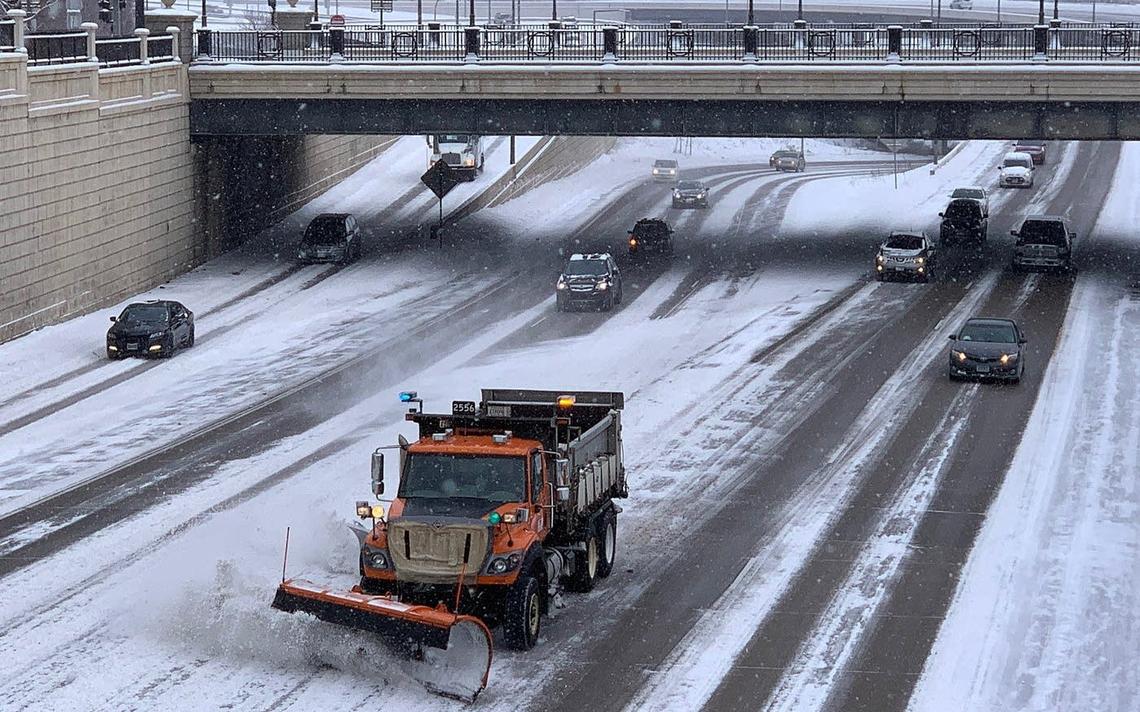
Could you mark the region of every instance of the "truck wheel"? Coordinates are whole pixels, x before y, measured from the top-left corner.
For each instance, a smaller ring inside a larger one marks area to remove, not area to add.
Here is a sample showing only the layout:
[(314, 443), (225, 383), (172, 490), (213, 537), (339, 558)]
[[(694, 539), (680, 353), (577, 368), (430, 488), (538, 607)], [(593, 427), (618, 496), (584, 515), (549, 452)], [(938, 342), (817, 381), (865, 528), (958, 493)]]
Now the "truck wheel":
[(516, 650), (529, 650), (536, 644), (541, 626), (541, 593), (538, 578), (529, 574), (524, 574), (509, 590), (507, 595), (503, 623), (505, 638), (509, 647)]
[(568, 588), (573, 591), (580, 592), (590, 592), (596, 584), (601, 556), (601, 548), (599, 540), (595, 533), (591, 532), (585, 542), (586, 550), (575, 564), (575, 570), (568, 583)]
[(606, 518), (602, 526), (600, 549), (600, 553), (597, 570), (597, 577), (606, 578), (611, 574), (616, 556), (616, 515)]

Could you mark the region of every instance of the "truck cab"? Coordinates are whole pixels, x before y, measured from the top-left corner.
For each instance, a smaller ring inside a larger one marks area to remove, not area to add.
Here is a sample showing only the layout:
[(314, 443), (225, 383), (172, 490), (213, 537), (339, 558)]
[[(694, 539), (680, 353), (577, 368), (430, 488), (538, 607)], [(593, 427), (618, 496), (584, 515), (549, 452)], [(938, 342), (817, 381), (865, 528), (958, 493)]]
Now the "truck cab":
[(441, 160), (467, 180), (474, 180), (477, 174), (483, 171), (485, 161), (483, 141), (481, 136), (469, 134), (441, 134), (428, 136), (428, 141), (430, 153), (429, 160), (429, 167)]

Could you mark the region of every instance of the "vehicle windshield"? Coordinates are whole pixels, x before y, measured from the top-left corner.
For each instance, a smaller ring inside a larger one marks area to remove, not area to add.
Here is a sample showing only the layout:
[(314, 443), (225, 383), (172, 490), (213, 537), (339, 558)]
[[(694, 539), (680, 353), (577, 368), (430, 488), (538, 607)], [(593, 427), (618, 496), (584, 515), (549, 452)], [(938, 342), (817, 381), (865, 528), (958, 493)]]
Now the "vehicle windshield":
[(984, 199), (985, 195), (983, 189), (973, 188), (960, 188), (953, 191), (950, 198), (959, 199), (957, 198), (976, 199)]
[(973, 322), (965, 325), (958, 335), (958, 340), (991, 343), (1004, 343), (1009, 344), (1018, 342), (1016, 332), (1012, 324), (1004, 323), (985, 323)]
[(680, 181), (677, 185), (677, 190), (700, 190), (703, 186), (699, 182), (693, 181)]
[(783, 150), (775, 152), (774, 157), (779, 158), (795, 158), (799, 156), (798, 152), (790, 150)]
[(971, 200), (958, 200), (950, 203), (947, 207), (943, 214), (944, 220), (952, 222), (959, 221), (977, 221), (981, 216), (981, 210), (977, 203)]
[(484, 500), (495, 503), (526, 501), (525, 458), (519, 457), (434, 454), (410, 454), (407, 458), (399, 489), (399, 496), (408, 499), (434, 499), (466, 498)]
[(679, 164), (674, 160), (658, 160), (654, 162), (654, 167), (665, 168), (674, 168)]
[(1059, 221), (1025, 221), (1018, 233), (1017, 245), (1038, 244), (1065, 247), (1066, 230), (1064, 224)]
[(923, 241), (920, 236), (910, 235), (897, 235), (890, 237), (886, 244), (887, 249), (906, 250), (912, 251), (923, 249)]
[(1016, 146), (1022, 147), (1043, 148), (1045, 144), (1044, 145), (1044, 141), (1030, 140), (1022, 140), (1016, 142)]
[(1019, 157), (1007, 156), (1003, 161), (1003, 168), (1018, 167), (1023, 167), (1027, 168), (1031, 167), (1031, 159), (1028, 157)]
[(344, 241), (345, 235), (343, 220), (337, 219), (320, 219), (311, 223), (304, 237), (304, 243), (311, 245), (338, 245)]
[(607, 267), (604, 260), (570, 260), (564, 274), (575, 276), (602, 276), (607, 274)]
[(118, 320), (130, 324), (165, 324), (168, 320), (169, 314), (166, 305), (138, 305), (128, 307), (123, 311)]
[(437, 144), (461, 144), (465, 145), (469, 143), (470, 136), (465, 134), (459, 134), (457, 135), (437, 135), (436, 140)]

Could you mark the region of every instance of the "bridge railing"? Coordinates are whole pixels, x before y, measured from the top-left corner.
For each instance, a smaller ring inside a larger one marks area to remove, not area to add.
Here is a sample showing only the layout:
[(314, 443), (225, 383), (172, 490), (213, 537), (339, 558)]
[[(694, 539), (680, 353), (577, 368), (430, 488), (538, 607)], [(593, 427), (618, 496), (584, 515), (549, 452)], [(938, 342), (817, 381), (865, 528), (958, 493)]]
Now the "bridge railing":
[(1035, 54), (1034, 28), (967, 28), (903, 29), (900, 60), (940, 60), (1023, 61), (1033, 59)]
[(0, 52), (12, 52), (15, 48), (15, 21), (10, 19), (0, 19)]
[(1140, 27), (1039, 26), (903, 27), (812, 27), (805, 24), (788, 29), (669, 26), (547, 26), (474, 27), (454, 26), (426, 29), (412, 25), (304, 31), (198, 31), (198, 58), (235, 62), (401, 62), (482, 60), (508, 62), (605, 62), (740, 61), (775, 62), (853, 61), (937, 61), (1023, 62), (1050, 59), (1073, 61), (1140, 61)]

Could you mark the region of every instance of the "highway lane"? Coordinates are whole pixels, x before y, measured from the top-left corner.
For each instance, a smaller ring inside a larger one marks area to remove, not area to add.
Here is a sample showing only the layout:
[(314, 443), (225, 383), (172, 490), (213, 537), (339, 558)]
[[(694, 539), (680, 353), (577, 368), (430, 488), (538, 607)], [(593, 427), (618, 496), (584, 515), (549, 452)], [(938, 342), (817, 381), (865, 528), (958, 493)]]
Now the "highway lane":
[[(395, 313), (390, 324), (370, 324), (367, 331), (373, 337), (390, 334), (399, 323), (403, 338), (378, 341), (346, 364), (221, 421), (16, 512), (0, 517), (0, 575), (11, 573), (208, 479), (221, 463), (248, 458), (293, 435), (300, 434), (382, 388), (396, 388), (398, 382), (450, 352), (479, 331), (550, 298), (553, 278), (545, 279), (546, 270), (556, 271), (562, 259), (555, 250), (519, 255), (503, 236), (485, 235), (475, 223), (467, 230), (484, 238), (438, 257), (444, 264), (469, 276), (467, 285), (462, 278), (453, 285), (456, 293), (473, 295), (466, 299), (440, 301), (441, 307), (433, 307), (430, 301), (407, 306), (426, 315), (421, 321)], [(605, 234), (615, 250), (624, 246), (625, 230), (642, 214), (652, 214), (668, 201), (669, 185), (646, 183), (633, 188), (579, 232), (583, 235)], [(562, 320), (545, 320), (541, 328), (519, 331), (524, 341), (559, 338), (600, 328), (610, 314), (581, 314)], [(747, 165), (692, 171), (716, 186), (727, 180), (736, 186), (760, 176), (769, 186), (796, 178)], [(627, 295), (627, 303), (662, 273), (658, 271), (640, 274)], [(367, 269), (367, 265), (354, 265), (350, 269)], [(845, 163), (837, 168), (855, 169)]]
[[(139, 556), (129, 551), (144, 543), (140, 541), (132, 541), (130, 546), (124, 546), (123, 559), (109, 561), (104, 569), (97, 572), (63, 595), (45, 601), (45, 607), (29, 620), (13, 626), (0, 635), (0, 645), (16, 645), (20, 635), (28, 635), (28, 628), (55, 626), (75, 613), (74, 608), (88, 597), (105, 597), (107, 582)], [(71, 628), (75, 634), (70, 640), (59, 640), (59, 648), (45, 649), (27, 670), (28, 675), (42, 668), (52, 668), (77, 655), (98, 665), (105, 663), (105, 656), (115, 650), (116, 642), (99, 640), (104, 633), (97, 619), (83, 619), (83, 625)], [(118, 518), (138, 514), (160, 502), (176, 498), (180, 491), (182, 482), (176, 481), (166, 483), (166, 491), (156, 487), (148, 496), (133, 501), (125, 500), (105, 508), (103, 526), (107, 529)], [(297, 472), (315, 463), (314, 458), (328, 457), (331, 451), (347, 445), (343, 442), (336, 442), (315, 455), (307, 456), (303, 462), (295, 463), (279, 472), (267, 472), (265, 480), (252, 489), (259, 491), (282, 483)], [(151, 673), (159, 682), (158, 687), (169, 684), (169, 680), (181, 678), (178, 666), (173, 663), (169, 673), (162, 673), (164, 662), (156, 661), (152, 670), (138, 683), (140, 687), (152, 685)], [(626, 204), (625, 212), (619, 209), (615, 214), (614, 222), (603, 227), (614, 230), (624, 237), (624, 229), (642, 214), (640, 205), (631, 208)], [(257, 423), (249, 422), (243, 432), (248, 439), (247, 445), (254, 448), (263, 437), (267, 443), (271, 437), (258, 430)], [(655, 204), (668, 199), (668, 186), (654, 185), (645, 189), (652, 192), (645, 197), (647, 203)], [(190, 523), (180, 523), (160, 539), (160, 543), (187, 530), (206, 518), (195, 515)], [(292, 677), (289, 687), (302, 691), (315, 674), (303, 667), (304, 673)], [(538, 272), (532, 279), (541, 286), (541, 299), (549, 299), (551, 282), (544, 273)], [(219, 463), (231, 456), (222, 446), (214, 455), (216, 461), (198, 463), (203, 468), (218, 467)], [(67, 545), (83, 544), (84, 529), (68, 527), (68, 533), (73, 537)], [(600, 326), (621, 312), (607, 314), (564, 315), (598, 318)], [(14, 701), (27, 698), (27, 693), (9, 690), (7, 699)], [(269, 425), (288, 426), (290, 421), (268, 416)], [(803, 180), (802, 176), (776, 176), (778, 181)], [(463, 251), (457, 259), (470, 260), (473, 249)], [(123, 692), (128, 700), (136, 693), (129, 685)], [(190, 450), (184, 457), (191, 460), (202, 456)], [(488, 306), (492, 319), (503, 312)], [(501, 258), (501, 252), (486, 255), (490, 261)], [(36, 677), (38, 684), (47, 684), (48, 676)], [(450, 335), (460, 339), (471, 339), (471, 334)], [(234, 500), (244, 500), (253, 493), (243, 493)], [(290, 416), (299, 419), (309, 416), (298, 412)], [(232, 441), (230, 446), (241, 445), (240, 441)], [(311, 406), (312, 402), (305, 402), (303, 410)], [(694, 220), (705, 216), (694, 214)], [(143, 695), (146, 691), (141, 689), (136, 694)], [(145, 549), (151, 551), (149, 540)], [(559, 260), (552, 256), (552, 264)]]
[[(907, 304), (884, 304), (876, 316), (876, 328), (834, 333), (820, 339), (843, 353), (860, 355), (857, 359), (829, 361), (829, 351), (792, 365), (788, 379), (825, 379), (827, 387), (813, 393), (814, 399), (785, 401), (785, 407), (802, 411), (802, 417), (771, 452), (740, 454), (743, 486), (725, 501), (700, 502), (714, 509), (709, 527), (695, 527), (671, 546), (675, 549), (657, 571), (662, 571), (637, 602), (614, 621), (604, 621), (585, 647), (586, 657), (580, 667), (550, 685), (541, 697), (561, 700), (558, 709), (569, 709), (584, 696), (608, 700), (607, 708), (617, 708), (632, 700), (646, 681), (670, 673), (660, 667), (686, 634), (732, 582), (758, 546), (772, 540), (788, 522), (784, 512), (811, 483), (832, 452), (844, 446), (870, 397), (905, 363), (921, 340), (966, 297), (983, 276), (1008, 258), (1008, 247), (994, 246), (985, 261), (964, 251), (940, 280)], [(714, 698), (709, 709), (725, 704), (755, 709), (759, 695), (750, 682)], [(999, 243), (1001, 232), (1034, 198), (1026, 193), (1011, 196), (991, 233)], [(1067, 177), (1065, 195), (1074, 195), (1079, 178)], [(759, 646), (769, 651), (786, 641), (767, 639)], [(771, 414), (761, 411), (753, 415), (759, 420)], [(699, 562), (696, 570), (684, 562)]]

